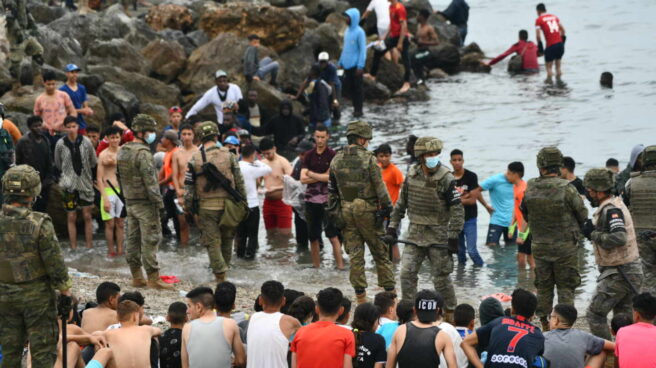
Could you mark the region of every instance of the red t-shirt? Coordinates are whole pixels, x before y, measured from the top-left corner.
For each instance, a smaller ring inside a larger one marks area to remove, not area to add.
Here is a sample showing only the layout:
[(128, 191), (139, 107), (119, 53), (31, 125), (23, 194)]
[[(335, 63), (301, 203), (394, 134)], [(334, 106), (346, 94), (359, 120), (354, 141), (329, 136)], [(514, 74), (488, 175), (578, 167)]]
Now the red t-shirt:
[(546, 48), (554, 44), (562, 42), (559, 24), (560, 25), (559, 19), (555, 15), (547, 14), (543, 14), (536, 19), (536, 28), (541, 29), (545, 37), (546, 41)]
[(392, 37), (399, 37), (401, 34), (401, 21), (407, 21), (407, 15), (405, 6), (399, 2), (394, 5), (390, 5), (389, 12), (390, 17), (390, 21), (389, 36)]
[(291, 351), (296, 353), (297, 368), (343, 368), (344, 355), (355, 356), (355, 342), (353, 333), (348, 329), (337, 326), (335, 323), (326, 321), (319, 321), (300, 328), (296, 334), (291, 344)]
[(527, 42), (519, 40), (520, 41), (511, 46), (507, 51), (490, 61), (489, 65), (494, 65), (506, 57), (514, 53), (522, 55), (522, 69), (539, 69), (537, 54), (537, 46), (532, 42)]

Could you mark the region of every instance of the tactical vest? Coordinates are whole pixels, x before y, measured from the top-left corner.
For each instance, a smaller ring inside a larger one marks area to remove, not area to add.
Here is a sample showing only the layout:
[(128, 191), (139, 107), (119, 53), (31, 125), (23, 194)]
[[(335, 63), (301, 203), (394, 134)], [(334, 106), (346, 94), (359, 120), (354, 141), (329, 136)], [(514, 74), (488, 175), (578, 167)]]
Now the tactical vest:
[(566, 191), (570, 184), (567, 180), (554, 177), (542, 177), (529, 180), (524, 197), (524, 202), (528, 212), (528, 219), (533, 237), (533, 241), (537, 243), (548, 243), (565, 241), (568, 242), (577, 241), (580, 233), (578, 223), (571, 210), (566, 202)]
[(45, 214), (29, 211), (26, 217), (8, 216), (2, 211), (0, 214), (0, 283), (17, 284), (32, 281), (41, 278), (47, 274), (45, 267), (39, 254), (38, 244), (40, 229), (45, 219)]
[(345, 146), (341, 152), (338, 152), (333, 161), (334, 165), (330, 165), (337, 182), (341, 200), (347, 202), (351, 202), (357, 199), (361, 199), (373, 206), (378, 206), (378, 201), (377, 194), (371, 180), (369, 169), (373, 154), (360, 146)]
[(593, 215), (594, 223), (597, 224), (597, 230), (606, 231), (599, 226), (600, 218), (606, 220), (606, 212), (610, 209), (615, 208), (619, 208), (623, 213), (627, 239), (626, 245), (609, 249), (605, 249), (595, 244), (594, 248), (595, 258), (598, 265), (603, 266), (616, 266), (636, 261), (639, 257), (639, 253), (634, 225), (630, 212), (623, 202), (619, 197), (614, 197), (602, 205)]
[(630, 181), (630, 210), (636, 229), (656, 230), (656, 171), (648, 171), (640, 173), (632, 173)]
[(231, 165), (231, 154), (228, 149), (224, 147), (220, 148), (216, 147), (211, 147), (205, 151), (205, 160), (203, 160), (203, 156), (201, 150), (198, 151), (192, 156), (194, 164), (194, 170), (196, 178), (195, 187), (198, 198), (201, 201), (208, 199), (220, 199), (227, 198), (229, 195), (227, 191), (220, 186), (217, 188), (210, 191), (205, 191), (205, 187), (207, 183), (207, 178), (203, 173), (202, 166), (204, 162), (210, 162), (228, 179), (229, 179), (233, 188), (235, 187), (235, 183)]
[[(138, 160), (154, 160), (147, 145), (135, 142), (129, 142), (121, 147), (117, 155), (117, 164), (119, 179), (125, 200), (148, 200), (147, 190), (141, 173), (137, 167)], [(157, 175), (154, 171), (151, 175)]]
[(444, 166), (440, 166), (436, 172), (424, 177), (420, 163), (411, 168), (404, 185), (408, 186), (407, 190), (408, 196), (407, 209), (409, 221), (413, 224), (439, 226), (447, 226), (450, 217), (445, 194), (448, 189), (450, 173)]

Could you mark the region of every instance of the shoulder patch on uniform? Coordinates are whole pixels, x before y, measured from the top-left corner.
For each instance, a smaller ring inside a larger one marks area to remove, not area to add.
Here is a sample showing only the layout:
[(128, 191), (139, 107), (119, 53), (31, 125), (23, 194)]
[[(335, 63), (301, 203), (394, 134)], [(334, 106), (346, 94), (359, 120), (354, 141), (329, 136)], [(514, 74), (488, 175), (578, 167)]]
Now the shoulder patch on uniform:
[(617, 208), (611, 208), (606, 211), (606, 219), (608, 226), (610, 232), (626, 232), (624, 217), (623, 213), (622, 213), (621, 209)]

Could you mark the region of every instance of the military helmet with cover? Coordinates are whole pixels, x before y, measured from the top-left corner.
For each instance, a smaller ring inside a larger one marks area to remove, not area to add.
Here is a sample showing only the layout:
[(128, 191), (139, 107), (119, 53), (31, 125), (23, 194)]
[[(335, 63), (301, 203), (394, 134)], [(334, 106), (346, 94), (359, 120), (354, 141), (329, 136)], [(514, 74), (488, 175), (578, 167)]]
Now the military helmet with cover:
[(552, 167), (561, 167), (563, 163), (563, 156), (560, 150), (557, 147), (552, 146), (548, 147), (545, 147), (540, 150), (537, 155), (537, 168), (542, 169)]
[(11, 196), (34, 197), (38, 196), (41, 191), (41, 182), (39, 174), (32, 166), (22, 164), (12, 167), (8, 169), (2, 178), (2, 192), (4, 196)]
[(442, 141), (434, 137), (421, 137), (417, 139), (414, 145), (414, 154), (416, 158), (422, 157), (422, 155), (435, 152), (439, 154), (442, 151), (443, 145)]
[(372, 129), (369, 123), (361, 120), (356, 120), (358, 121), (353, 121), (348, 124), (346, 134), (347, 136), (354, 135), (368, 140), (372, 140)]
[(199, 136), (201, 140), (205, 140), (207, 137), (214, 136), (218, 136), (219, 132), (219, 130), (217, 124), (211, 121), (205, 121), (201, 123), (200, 123), (197, 129), (197, 133)]
[(653, 170), (656, 166), (656, 145), (651, 145), (646, 147), (645, 147), (640, 156), (641, 165), (642, 169), (646, 169)]
[(157, 131), (157, 124), (155, 120), (149, 115), (145, 114), (139, 114), (135, 116), (132, 122), (132, 129), (134, 132)]
[(586, 173), (584, 178), (583, 185), (586, 189), (591, 189), (598, 192), (604, 192), (609, 190), (615, 187), (615, 177), (614, 173), (610, 170), (606, 168), (593, 168)]

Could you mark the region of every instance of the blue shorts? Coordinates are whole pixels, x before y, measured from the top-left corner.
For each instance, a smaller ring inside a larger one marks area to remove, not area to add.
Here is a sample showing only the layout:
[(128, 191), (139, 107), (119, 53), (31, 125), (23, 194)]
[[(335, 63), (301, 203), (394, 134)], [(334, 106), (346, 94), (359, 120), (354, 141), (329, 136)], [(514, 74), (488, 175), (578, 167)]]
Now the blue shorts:
[(104, 368), (102, 364), (96, 360), (92, 360), (84, 367), (87, 368)]
[(506, 227), (494, 224), (489, 224), (486, 242), (487, 245), (500, 245), (500, 239), (503, 235), (505, 245), (514, 244), (517, 234), (516, 230), (512, 238), (508, 237), (508, 227)]
[(555, 60), (560, 60), (564, 54), (564, 43), (560, 42), (550, 46), (545, 49), (544, 54), (545, 62), (551, 62)]

